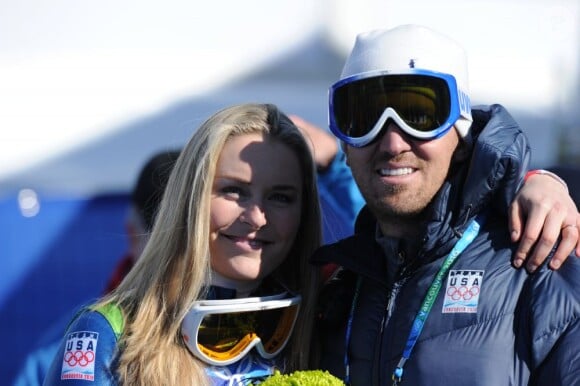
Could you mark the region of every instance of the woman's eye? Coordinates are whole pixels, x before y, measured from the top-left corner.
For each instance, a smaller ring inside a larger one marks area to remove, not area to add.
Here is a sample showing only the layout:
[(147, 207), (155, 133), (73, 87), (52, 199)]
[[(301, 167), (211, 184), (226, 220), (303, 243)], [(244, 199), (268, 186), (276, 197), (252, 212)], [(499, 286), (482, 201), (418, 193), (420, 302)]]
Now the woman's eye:
[(225, 196), (232, 198), (236, 198), (240, 197), (243, 193), (242, 189), (238, 187), (234, 186), (227, 186), (220, 189), (220, 193)]
[(280, 193), (275, 193), (270, 196), (270, 200), (280, 203), (290, 203), (294, 202), (294, 197), (288, 194)]

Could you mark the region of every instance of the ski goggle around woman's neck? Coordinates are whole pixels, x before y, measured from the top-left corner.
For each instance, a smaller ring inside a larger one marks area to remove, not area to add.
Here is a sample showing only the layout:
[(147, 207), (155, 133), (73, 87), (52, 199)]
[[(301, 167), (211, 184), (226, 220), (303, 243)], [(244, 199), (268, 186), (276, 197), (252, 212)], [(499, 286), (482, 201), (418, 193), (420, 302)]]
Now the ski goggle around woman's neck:
[(191, 353), (201, 360), (211, 365), (224, 366), (238, 361), (254, 348), (263, 358), (268, 359), (276, 357), (286, 345), (290, 337), (297, 318), (301, 299), (300, 295), (294, 296), (285, 293), (272, 296), (232, 299), (195, 301), (182, 323), (181, 330), (182, 336)]
[(332, 132), (349, 146), (360, 147), (366, 146), (378, 136), (388, 119), (392, 119), (405, 133), (418, 140), (431, 140), (444, 135), (461, 116), (471, 120), (471, 111), (469, 97), (457, 87), (456, 79), (451, 75), (424, 70), (410, 70), (407, 72), (394, 74), (389, 72), (379, 71), (348, 77), (337, 82), (329, 89), (329, 125)]

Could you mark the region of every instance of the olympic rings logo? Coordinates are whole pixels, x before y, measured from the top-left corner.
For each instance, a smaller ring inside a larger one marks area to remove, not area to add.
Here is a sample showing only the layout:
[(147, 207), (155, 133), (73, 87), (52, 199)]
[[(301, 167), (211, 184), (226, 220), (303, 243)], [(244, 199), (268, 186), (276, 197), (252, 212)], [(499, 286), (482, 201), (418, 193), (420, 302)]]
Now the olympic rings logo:
[(480, 291), (479, 285), (475, 285), (468, 288), (467, 286), (462, 286), (458, 287), (452, 286), (447, 288), (446, 294), (453, 300), (457, 301), (461, 299), (465, 300), (469, 300), (478, 295)]
[(94, 361), (95, 355), (93, 351), (88, 351), (84, 352), (80, 350), (74, 351), (76, 352), (69, 351), (65, 353), (64, 360), (69, 366), (73, 367), (77, 365), (84, 367), (88, 365)]

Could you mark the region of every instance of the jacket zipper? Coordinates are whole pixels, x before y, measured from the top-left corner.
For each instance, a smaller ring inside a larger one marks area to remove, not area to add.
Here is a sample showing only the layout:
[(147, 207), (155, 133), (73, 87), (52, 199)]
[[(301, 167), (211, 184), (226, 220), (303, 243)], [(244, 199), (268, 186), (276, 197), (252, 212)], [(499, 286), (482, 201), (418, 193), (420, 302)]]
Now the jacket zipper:
[[(377, 359), (373, 365), (376, 370), (375, 373), (377, 375), (376, 379), (381, 380), (383, 375), (381, 373), (385, 366), (380, 366), (383, 362), (382, 355), (385, 340), (393, 340), (391, 336), (385, 338), (386, 327), (392, 317), (397, 296), (402, 288), (408, 280), (409, 276), (407, 275), (408, 265), (403, 265), (398, 270), (386, 304), (386, 311), (381, 322), (380, 335), (380, 340), (378, 350), (378, 355), (375, 356)], [(377, 384), (386, 384), (382, 381)]]

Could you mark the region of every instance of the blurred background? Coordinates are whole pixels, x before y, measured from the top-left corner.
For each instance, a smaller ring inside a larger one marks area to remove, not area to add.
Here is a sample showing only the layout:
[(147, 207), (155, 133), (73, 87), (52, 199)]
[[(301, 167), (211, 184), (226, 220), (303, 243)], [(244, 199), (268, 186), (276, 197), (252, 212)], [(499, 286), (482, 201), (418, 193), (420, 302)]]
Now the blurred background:
[(472, 103), (504, 104), (528, 134), (533, 150), (533, 167), (557, 170), (573, 188), (580, 180), (580, 68), (580, 3), (575, 0), (356, 0), (302, 0), (122, 1), (102, 0), (98, 2), (24, 0), (16, 2), (0, 1), (0, 335), (1, 349), (0, 384), (11, 384), (27, 353), (42, 342), (44, 331), (73, 308), (100, 295), (113, 268), (127, 247), (124, 225), (129, 192), (141, 167), (155, 151), (182, 146), (196, 127), (218, 109), (240, 102), (269, 102), (326, 128), (327, 122), (327, 88), (338, 79), (345, 58), (358, 32), (408, 23), (426, 24), (458, 40), (468, 51)]

